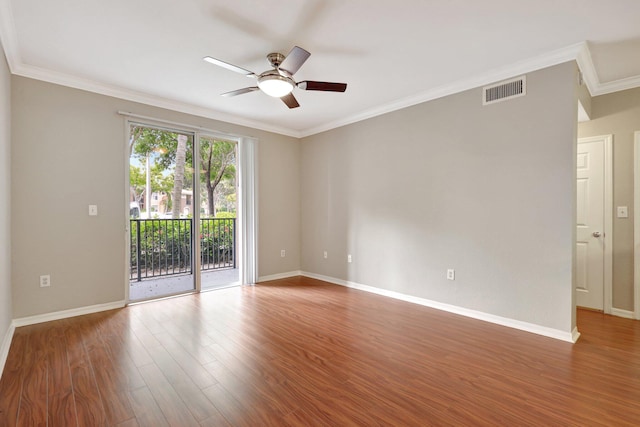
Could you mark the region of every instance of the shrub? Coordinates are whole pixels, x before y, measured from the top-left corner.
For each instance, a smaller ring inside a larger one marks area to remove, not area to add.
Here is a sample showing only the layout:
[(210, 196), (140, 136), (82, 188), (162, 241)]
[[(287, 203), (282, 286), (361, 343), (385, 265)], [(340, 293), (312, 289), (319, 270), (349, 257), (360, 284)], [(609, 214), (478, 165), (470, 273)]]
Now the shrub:
[[(191, 251), (192, 225), (192, 219), (153, 219), (151, 220), (131, 220), (130, 234), (131, 242), (131, 254), (130, 258), (131, 276), (137, 276), (138, 263), (140, 269), (146, 271), (140, 275), (144, 277), (190, 272), (192, 265)], [(204, 269), (208, 266), (233, 263), (233, 253), (235, 234), (235, 218), (231, 216), (226, 218), (217, 218), (201, 219), (200, 241), (201, 253), (201, 263)]]

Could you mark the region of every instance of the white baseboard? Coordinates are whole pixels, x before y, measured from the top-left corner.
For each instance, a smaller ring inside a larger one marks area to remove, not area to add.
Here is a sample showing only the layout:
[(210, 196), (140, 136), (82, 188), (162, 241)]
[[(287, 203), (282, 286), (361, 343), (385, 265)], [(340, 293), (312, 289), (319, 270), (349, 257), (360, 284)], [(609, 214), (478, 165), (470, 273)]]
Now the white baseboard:
[(611, 307), (611, 313), (609, 314), (616, 316), (630, 319), (634, 319), (634, 313), (635, 312), (616, 308)]
[(577, 326), (573, 328), (572, 335), (572, 341), (573, 343), (577, 342), (579, 338), (581, 335), (578, 331)]
[(12, 325), (15, 327), (25, 326), (40, 323), (88, 314), (115, 309), (121, 308), (125, 306), (125, 301), (119, 301), (108, 303), (77, 308), (61, 311), (13, 319)]
[(1, 376), (7, 359), (15, 328), (14, 324), (10, 324), (8, 329), (1, 344), (0, 351), (0, 378)]
[(465, 308), (400, 293), (370, 286), (322, 275), (302, 271), (301, 275), (339, 285), (372, 293), (400, 300), (417, 304), (436, 309), (508, 327), (568, 342), (575, 343), (580, 335), (576, 328), (571, 332), (567, 332), (534, 324)]
[(301, 271), (297, 270), (298, 271), (293, 271), (264, 276), (260, 276), (258, 279), (258, 283), (263, 282), (282, 279), (299, 276), (303, 275)]

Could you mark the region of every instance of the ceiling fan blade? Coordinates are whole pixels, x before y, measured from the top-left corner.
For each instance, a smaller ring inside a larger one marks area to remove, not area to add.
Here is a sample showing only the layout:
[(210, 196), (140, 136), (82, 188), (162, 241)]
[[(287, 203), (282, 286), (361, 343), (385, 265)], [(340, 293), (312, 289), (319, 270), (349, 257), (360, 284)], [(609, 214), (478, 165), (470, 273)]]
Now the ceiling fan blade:
[(345, 92), (347, 87), (346, 83), (320, 82), (321, 81), (302, 81), (297, 83), (297, 87), (304, 90), (320, 91), (341, 92)]
[(221, 96), (230, 97), (231, 97), (251, 92), (259, 90), (260, 89), (257, 86), (253, 87), (249, 87), (232, 91), (221, 94)]
[(290, 93), (280, 98), (290, 109), (296, 108), (300, 106), (296, 99), (292, 93)]
[(248, 77), (257, 77), (257, 75), (253, 72), (237, 66), (228, 63), (212, 57), (208, 56), (203, 58), (203, 60), (210, 63), (221, 67), (238, 73), (243, 74)]
[(293, 48), (282, 62), (278, 68), (287, 72), (291, 75), (295, 74), (306, 61), (309, 58), (310, 54), (309, 52), (297, 46)]

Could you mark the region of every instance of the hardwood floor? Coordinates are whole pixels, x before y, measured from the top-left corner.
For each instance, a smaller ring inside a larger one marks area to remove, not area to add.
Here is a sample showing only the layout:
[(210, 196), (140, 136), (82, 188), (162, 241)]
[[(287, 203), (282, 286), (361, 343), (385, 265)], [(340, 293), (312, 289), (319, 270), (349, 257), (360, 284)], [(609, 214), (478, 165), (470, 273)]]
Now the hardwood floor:
[(15, 333), (0, 386), (0, 426), (329, 426), (522, 425), (541, 426), (640, 425), (640, 322), (579, 310), (578, 323), (582, 336), (576, 345), (306, 278), (293, 278), (250, 287), (228, 289), (133, 306), (117, 310), (18, 328)]

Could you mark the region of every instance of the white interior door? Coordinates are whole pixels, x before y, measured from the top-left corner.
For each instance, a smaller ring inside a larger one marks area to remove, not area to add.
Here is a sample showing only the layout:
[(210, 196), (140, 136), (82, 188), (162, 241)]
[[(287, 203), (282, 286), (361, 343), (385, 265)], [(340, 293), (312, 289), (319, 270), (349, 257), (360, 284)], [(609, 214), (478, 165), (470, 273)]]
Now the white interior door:
[(604, 289), (605, 255), (604, 235), (605, 217), (604, 203), (605, 189), (605, 145), (603, 141), (593, 141), (587, 142), (583, 140), (578, 142), (577, 149), (577, 193), (576, 278), (576, 306), (600, 310), (604, 310)]

